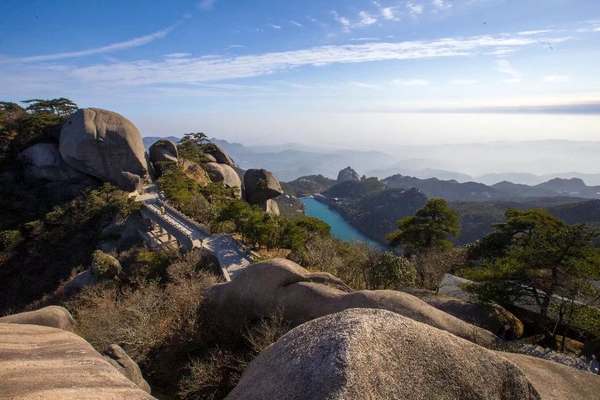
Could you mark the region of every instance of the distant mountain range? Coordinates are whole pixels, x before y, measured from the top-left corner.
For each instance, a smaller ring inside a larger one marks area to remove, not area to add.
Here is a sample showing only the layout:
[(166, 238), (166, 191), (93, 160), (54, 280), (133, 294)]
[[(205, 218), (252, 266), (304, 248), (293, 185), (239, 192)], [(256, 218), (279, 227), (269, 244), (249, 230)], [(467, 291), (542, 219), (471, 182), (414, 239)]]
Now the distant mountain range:
[[(340, 169), (351, 166), (361, 174), (383, 178), (399, 174), (422, 179), (436, 178), (442, 180), (454, 180), (460, 183), (475, 182), (490, 186), (502, 182), (534, 186), (555, 178), (579, 178), (589, 186), (600, 185), (600, 173), (586, 173), (576, 172), (580, 167), (582, 171), (600, 170), (597, 160), (600, 153), (600, 142), (542, 141), (535, 142), (497, 143), (390, 147), (386, 152), (351, 150), (299, 144), (269, 145), (245, 145), (217, 139), (212, 139), (232, 156), (243, 169), (261, 166), (270, 170), (283, 181), (290, 181), (302, 176), (319, 174), (334, 179)], [(160, 137), (144, 137), (144, 144), (148, 147)], [(551, 170), (560, 171), (562, 166), (566, 172), (548, 173), (530, 173)], [(179, 141), (178, 137), (170, 136), (168, 140)], [(481, 171), (481, 173), (465, 173), (459, 171)], [(485, 172), (513, 170), (517, 172)]]

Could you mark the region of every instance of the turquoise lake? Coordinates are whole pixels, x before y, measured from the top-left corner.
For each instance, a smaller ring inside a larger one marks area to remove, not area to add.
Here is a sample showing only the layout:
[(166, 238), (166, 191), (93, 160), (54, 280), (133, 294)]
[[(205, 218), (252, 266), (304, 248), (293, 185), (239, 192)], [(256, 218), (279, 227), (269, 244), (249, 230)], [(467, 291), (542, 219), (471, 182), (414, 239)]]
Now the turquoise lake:
[(371, 246), (378, 248), (382, 248), (383, 246), (367, 237), (352, 226), (338, 213), (334, 210), (330, 208), (325, 204), (313, 198), (305, 197), (300, 199), (304, 205), (306, 215), (320, 219), (330, 225), (332, 237), (333, 236), (338, 239), (351, 242), (355, 241), (364, 242)]

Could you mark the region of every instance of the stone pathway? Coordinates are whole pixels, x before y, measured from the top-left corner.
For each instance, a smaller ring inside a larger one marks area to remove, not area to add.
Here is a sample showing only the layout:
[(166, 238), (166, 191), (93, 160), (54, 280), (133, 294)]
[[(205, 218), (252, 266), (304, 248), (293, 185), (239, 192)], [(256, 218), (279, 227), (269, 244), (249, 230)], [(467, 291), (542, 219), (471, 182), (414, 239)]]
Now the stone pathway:
[(143, 193), (134, 196), (135, 200), (143, 203), (142, 214), (167, 232), (167, 235), (173, 235), (181, 245), (190, 250), (194, 248), (205, 248), (215, 255), (219, 263), (224, 278), (228, 281), (232, 279), (242, 270), (251, 264), (251, 258), (248, 251), (236, 240), (229, 234), (217, 234), (211, 235), (204, 227), (166, 203), (159, 194), (156, 185), (152, 184), (145, 187)]

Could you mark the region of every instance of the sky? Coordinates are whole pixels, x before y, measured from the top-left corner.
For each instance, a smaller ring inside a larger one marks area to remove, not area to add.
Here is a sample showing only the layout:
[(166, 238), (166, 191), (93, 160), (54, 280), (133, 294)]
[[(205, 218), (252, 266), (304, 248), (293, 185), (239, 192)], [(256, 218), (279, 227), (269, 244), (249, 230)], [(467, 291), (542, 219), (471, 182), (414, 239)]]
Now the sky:
[(145, 136), (181, 135), (191, 131), (203, 131), (212, 136), (248, 144), (279, 144), (288, 142), (379, 149), (401, 144), (429, 144), (557, 139), (600, 141), (600, 0), (302, 0), (176, 0), (167, 2), (94, 0), (79, 1), (3, 0), (0, 4), (0, 100), (17, 101), (32, 98), (69, 97), (83, 107), (98, 107), (117, 111), (133, 121)]

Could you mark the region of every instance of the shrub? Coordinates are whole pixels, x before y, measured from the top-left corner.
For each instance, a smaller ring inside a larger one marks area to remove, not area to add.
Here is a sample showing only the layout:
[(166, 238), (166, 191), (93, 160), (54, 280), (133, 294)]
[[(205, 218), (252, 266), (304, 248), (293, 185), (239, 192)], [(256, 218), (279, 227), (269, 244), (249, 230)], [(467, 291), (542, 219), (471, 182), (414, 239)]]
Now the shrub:
[(92, 255), (91, 271), (95, 278), (99, 280), (109, 279), (113, 279), (119, 276), (122, 271), (121, 265), (119, 261), (114, 257), (99, 250), (95, 250)]
[(8, 230), (0, 232), (0, 251), (9, 251), (16, 247), (23, 239), (20, 230)]
[(417, 275), (416, 284), (418, 287), (423, 288), (437, 292), (443, 279), (445, 274), (449, 272), (454, 268), (462, 266), (466, 261), (466, 250), (455, 248), (446, 251), (440, 250), (434, 250), (421, 254), (415, 258), (415, 263)]
[(375, 265), (368, 270), (368, 285), (370, 289), (399, 289), (403, 287), (411, 287), (415, 285), (416, 277), (416, 269), (414, 264), (404, 257), (397, 256), (390, 252), (384, 252), (379, 258)]

